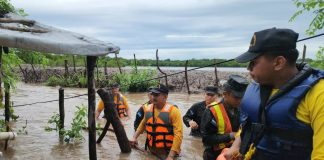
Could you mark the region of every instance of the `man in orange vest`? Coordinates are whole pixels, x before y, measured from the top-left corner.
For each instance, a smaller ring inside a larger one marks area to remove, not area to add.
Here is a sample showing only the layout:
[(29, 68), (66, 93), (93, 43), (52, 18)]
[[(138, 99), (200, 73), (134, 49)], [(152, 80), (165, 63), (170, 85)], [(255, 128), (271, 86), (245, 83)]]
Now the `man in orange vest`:
[(223, 97), (220, 101), (211, 103), (205, 111), (202, 117), (201, 123), (201, 127), (202, 139), (205, 149), (203, 156), (204, 160), (215, 160), (221, 152), (223, 148), (230, 146), (235, 137), (235, 133), (239, 130), (239, 105), (242, 97), (248, 84), (247, 80), (241, 76), (237, 75), (230, 75), (228, 81), (224, 85)]
[[(120, 85), (118, 83), (114, 83), (111, 87), (112, 87), (112, 92), (114, 96), (114, 102), (116, 106), (117, 112), (119, 117), (122, 118), (127, 117), (128, 120), (130, 117), (130, 112), (127, 101), (126, 97), (120, 93), (119, 88), (120, 90)], [(96, 118), (98, 118), (100, 114), (104, 109), (104, 104), (102, 100), (100, 98), (97, 109), (95, 114)]]
[(137, 139), (139, 135), (146, 131), (147, 135), (146, 143), (144, 148), (149, 148), (150, 152), (155, 155), (161, 159), (165, 159), (170, 160), (175, 159), (180, 152), (181, 142), (182, 144), (183, 133), (182, 120), (181, 116), (180, 111), (177, 106), (171, 104), (167, 102), (168, 94), (169, 91), (167, 87), (161, 84), (159, 86), (151, 90), (153, 97), (152, 104), (148, 105), (144, 113), (144, 118), (141, 122), (139, 126), (133, 136), (130, 142), (133, 146), (137, 145)]

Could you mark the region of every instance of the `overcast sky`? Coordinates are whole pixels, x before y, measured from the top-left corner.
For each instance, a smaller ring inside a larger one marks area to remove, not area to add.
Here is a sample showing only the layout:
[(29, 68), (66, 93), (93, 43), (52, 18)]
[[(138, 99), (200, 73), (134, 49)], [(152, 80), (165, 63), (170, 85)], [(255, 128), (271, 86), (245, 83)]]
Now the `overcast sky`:
[[(293, 22), (289, 22), (290, 18), (297, 9), (291, 0), (50, 0), (11, 0), (12, 4), (17, 8), (23, 8), (29, 14), (28, 18), (33, 19), (45, 24), (76, 32), (118, 45), (121, 49), (120, 56), (126, 58), (132, 58), (135, 52), (137, 59), (155, 59), (155, 50), (159, 48), (159, 55), (160, 59), (176, 59), (183, 60), (195, 58), (195, 59), (210, 58), (208, 59), (219, 58), (228, 59), (233, 58), (247, 50), (249, 43), (254, 32), (272, 27), (283, 28), (290, 28), (300, 33), (299, 38), (306, 37), (305, 32), (311, 20), (312, 14), (307, 14), (299, 17)], [(312, 40), (302, 42), (298, 44), (298, 49), (302, 52), (302, 45), (307, 44), (307, 58), (314, 58), (319, 46), (324, 44), (324, 37), (320, 37)]]

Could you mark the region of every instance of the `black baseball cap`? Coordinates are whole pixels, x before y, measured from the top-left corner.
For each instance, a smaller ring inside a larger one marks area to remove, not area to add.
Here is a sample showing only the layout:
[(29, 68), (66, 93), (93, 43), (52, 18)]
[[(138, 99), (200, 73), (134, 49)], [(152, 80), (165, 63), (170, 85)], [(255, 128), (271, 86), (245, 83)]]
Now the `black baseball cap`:
[(205, 88), (205, 92), (208, 93), (217, 94), (218, 92), (218, 88), (214, 86), (208, 86)]
[(158, 85), (160, 86), (152, 88), (150, 91), (153, 93), (161, 93), (168, 94), (169, 92), (168, 86), (167, 88), (165, 85), (161, 84)]
[(227, 81), (224, 85), (224, 89), (227, 90), (231, 91), (234, 95), (236, 97), (242, 98), (244, 95), (246, 89), (248, 85), (248, 81), (243, 77), (239, 75), (230, 75), (228, 80)]
[(243, 63), (248, 62), (252, 60), (265, 53), (289, 53), (296, 50), (296, 44), (299, 34), (290, 29), (271, 28), (271, 29), (262, 30), (254, 33), (252, 37), (248, 51), (235, 58), (236, 62)]

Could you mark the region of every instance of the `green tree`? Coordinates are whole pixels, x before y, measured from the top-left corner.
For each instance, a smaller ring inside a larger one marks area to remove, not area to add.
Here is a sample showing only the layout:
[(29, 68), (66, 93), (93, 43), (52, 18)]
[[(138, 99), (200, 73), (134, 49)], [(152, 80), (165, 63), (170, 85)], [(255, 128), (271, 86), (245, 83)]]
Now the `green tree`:
[[(299, 10), (295, 12), (293, 16), (291, 17), (289, 21), (291, 22), (294, 21), (297, 17), (305, 12), (312, 12), (314, 16), (312, 20), (309, 25), (308, 29), (306, 30), (306, 34), (310, 35), (314, 35), (317, 32), (323, 30), (324, 24), (324, 1), (322, 0), (309, 0), (303, 1), (297, 0), (293, 0), (295, 4)], [(312, 63), (310, 64), (312, 65), (319, 68), (324, 69), (324, 49), (321, 45), (319, 48), (319, 50), (316, 55), (316, 60)]]

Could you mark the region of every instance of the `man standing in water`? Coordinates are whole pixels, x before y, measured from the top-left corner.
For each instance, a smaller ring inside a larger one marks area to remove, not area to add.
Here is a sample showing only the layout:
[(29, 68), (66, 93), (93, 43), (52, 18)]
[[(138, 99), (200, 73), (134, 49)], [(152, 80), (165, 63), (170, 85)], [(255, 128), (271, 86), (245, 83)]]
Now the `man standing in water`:
[(168, 94), (169, 91), (167, 87), (161, 84), (159, 86), (151, 90), (153, 97), (153, 101), (146, 109), (144, 118), (137, 129), (129, 143), (134, 146), (137, 145), (137, 138), (146, 130), (147, 136), (145, 147), (146, 148), (148, 147), (151, 153), (163, 159), (171, 160), (176, 158), (180, 151), (183, 135), (182, 120), (180, 112), (177, 106), (171, 104), (167, 102)]
[(230, 159), (239, 153), (244, 159), (263, 160), (277, 159), (284, 160), (304, 160), (308, 159), (317, 160), (324, 159), (324, 129), (323, 125), (324, 121), (324, 71), (311, 68), (306, 64), (295, 65), (298, 57), (298, 52), (296, 45), (299, 34), (289, 29), (283, 29), (271, 28), (254, 33), (248, 51), (236, 58), (237, 62), (249, 62), (248, 70), (254, 81), (249, 85), (241, 103), (241, 109), (242, 131), (240, 136), (236, 138), (234, 144), (225, 155), (226, 159)]
[(223, 97), (220, 101), (211, 103), (208, 107), (209, 109), (205, 110), (201, 122), (201, 126), (202, 140), (205, 147), (203, 156), (204, 160), (215, 160), (221, 152), (224, 147), (230, 147), (235, 137), (235, 133), (239, 130), (239, 107), (241, 99), (243, 96), (248, 83), (246, 79), (238, 75), (230, 75), (228, 81), (224, 85)]
[[(116, 106), (117, 112), (119, 117), (122, 118), (127, 117), (129, 120), (130, 116), (130, 109), (129, 109), (126, 97), (120, 93), (119, 88), (120, 90), (120, 87), (118, 83), (114, 83), (112, 86), (112, 92), (114, 96), (114, 102)], [(104, 108), (104, 104), (102, 100), (100, 98), (97, 109), (95, 114), (96, 118), (98, 118), (100, 114), (103, 110)]]
[(136, 131), (139, 125), (144, 117), (144, 112), (146, 108), (147, 108), (149, 104), (151, 104), (153, 100), (153, 96), (151, 90), (152, 89), (151, 86), (148, 90), (148, 99), (150, 100), (143, 104), (142, 105), (138, 110), (136, 114), (135, 120), (134, 123), (134, 127), (135, 131)]
[(183, 121), (186, 126), (191, 128), (191, 130), (190, 135), (198, 137), (201, 137), (201, 133), (200, 130), (201, 126), (200, 124), (203, 113), (209, 104), (216, 101), (217, 96), (218, 92), (218, 88), (214, 86), (207, 86), (205, 89), (205, 94), (204, 96), (205, 100), (194, 104), (190, 108), (183, 117)]

